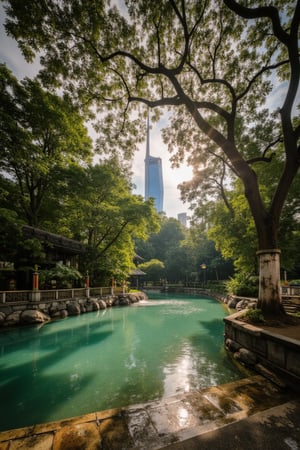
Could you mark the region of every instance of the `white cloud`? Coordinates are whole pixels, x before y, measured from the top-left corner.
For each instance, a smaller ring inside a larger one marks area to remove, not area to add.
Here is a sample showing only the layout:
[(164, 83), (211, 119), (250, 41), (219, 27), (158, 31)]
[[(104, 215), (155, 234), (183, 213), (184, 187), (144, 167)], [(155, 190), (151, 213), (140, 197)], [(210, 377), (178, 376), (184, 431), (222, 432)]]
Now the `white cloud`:
[(26, 77), (34, 77), (37, 73), (39, 66), (38, 62), (35, 62), (32, 64), (27, 63), (18, 47), (16, 41), (11, 38), (7, 36), (4, 26), (5, 16), (4, 6), (0, 3), (0, 39), (1, 43), (0, 56), (0, 62), (6, 64), (7, 66), (18, 79), (22, 79)]

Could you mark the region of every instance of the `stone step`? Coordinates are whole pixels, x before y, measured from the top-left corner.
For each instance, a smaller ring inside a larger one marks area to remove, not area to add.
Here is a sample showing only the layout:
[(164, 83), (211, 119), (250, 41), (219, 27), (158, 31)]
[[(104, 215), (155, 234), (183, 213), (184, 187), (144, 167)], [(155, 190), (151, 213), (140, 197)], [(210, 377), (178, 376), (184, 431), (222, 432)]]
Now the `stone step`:
[[(287, 389), (281, 388), (259, 375), (249, 377), (222, 385), (178, 395), (157, 401), (116, 409), (92, 413), (87, 415), (50, 423), (0, 433), (0, 450), (14, 449), (55, 450), (76, 449), (127, 450), (140, 449), (155, 450), (187, 441), (209, 433), (217, 433), (231, 425), (245, 420), (295, 399), (295, 394)], [(237, 447), (219, 447), (223, 450), (229, 449), (246, 448), (238, 445)], [(187, 449), (191, 447), (181, 447)]]
[(296, 450), (300, 448), (300, 400), (294, 400), (274, 407), (255, 414), (247, 418), (209, 432), (204, 433), (183, 441), (166, 446), (163, 450), (234, 450), (238, 449), (247, 450), (264, 450), (268, 449), (277, 450)]
[(296, 313), (298, 310), (299, 309), (295, 306), (290, 306), (284, 305), (284, 310), (285, 308), (286, 313)]

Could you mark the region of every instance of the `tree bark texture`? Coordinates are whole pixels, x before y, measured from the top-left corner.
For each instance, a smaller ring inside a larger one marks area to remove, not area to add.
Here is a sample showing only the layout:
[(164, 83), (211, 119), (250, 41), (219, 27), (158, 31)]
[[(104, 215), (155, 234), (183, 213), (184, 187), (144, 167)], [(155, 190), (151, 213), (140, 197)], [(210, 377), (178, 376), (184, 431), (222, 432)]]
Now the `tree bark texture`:
[(259, 261), (259, 283), (258, 308), (262, 310), (265, 315), (270, 316), (270, 315), (274, 316), (284, 312), (281, 300), (280, 273), (280, 249), (266, 249), (264, 250), (259, 250), (257, 254)]

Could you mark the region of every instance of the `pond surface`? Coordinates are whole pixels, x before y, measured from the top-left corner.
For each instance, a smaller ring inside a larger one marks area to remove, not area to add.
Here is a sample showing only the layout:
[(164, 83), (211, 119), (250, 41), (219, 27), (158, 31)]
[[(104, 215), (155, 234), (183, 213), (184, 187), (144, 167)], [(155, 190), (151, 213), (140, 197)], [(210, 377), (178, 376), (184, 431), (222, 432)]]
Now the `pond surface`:
[(0, 430), (4, 430), (66, 418), (96, 411), (159, 399), (172, 395), (223, 383), (241, 378), (241, 374), (228, 358), (223, 347), (223, 317), (227, 314), (220, 303), (212, 299), (195, 297), (175, 296), (170, 294), (128, 307), (114, 308), (69, 318), (43, 325), (4, 330), (0, 334)]

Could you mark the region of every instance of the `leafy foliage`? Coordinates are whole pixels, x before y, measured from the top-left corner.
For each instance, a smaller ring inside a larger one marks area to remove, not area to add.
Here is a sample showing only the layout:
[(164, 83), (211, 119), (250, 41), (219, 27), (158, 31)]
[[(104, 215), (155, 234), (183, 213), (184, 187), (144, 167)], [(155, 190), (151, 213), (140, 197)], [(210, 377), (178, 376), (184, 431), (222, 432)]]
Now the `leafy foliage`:
[[(162, 218), (161, 228), (159, 232), (151, 234), (149, 238), (144, 243), (136, 239), (136, 250), (137, 254), (147, 261), (157, 259), (163, 262), (164, 266), (164, 271), (163, 276), (171, 283), (179, 283), (188, 284), (198, 282), (203, 279), (204, 274), (200, 264), (205, 263), (207, 267), (205, 276), (207, 281), (212, 280), (225, 279), (232, 274), (232, 266), (231, 261), (225, 261), (215, 247), (214, 243), (207, 239), (206, 232), (200, 231), (199, 227), (184, 228), (179, 221), (173, 218)], [(145, 267), (143, 262), (139, 267)]]
[(252, 323), (263, 323), (265, 320), (262, 311), (259, 309), (249, 309), (245, 312), (244, 317)]
[(146, 273), (145, 280), (146, 281), (159, 282), (165, 279), (165, 267), (163, 262), (157, 259), (150, 259), (152, 260), (146, 262), (139, 265), (139, 269), (140, 269)]
[(56, 288), (68, 288), (73, 287), (75, 283), (80, 281), (83, 278), (79, 271), (73, 268), (57, 263), (54, 268), (42, 270), (39, 278), (41, 287), (47, 288), (52, 287), (51, 281), (55, 280), (56, 284)]
[(93, 283), (107, 280), (112, 277), (122, 280), (133, 266), (134, 249), (133, 238), (145, 239), (149, 233), (158, 230), (158, 217), (154, 209), (153, 200), (144, 201), (142, 197), (131, 194), (130, 176), (126, 169), (122, 168), (116, 158), (111, 158), (93, 166), (81, 167), (74, 165), (64, 172), (65, 188), (62, 204), (63, 210), (67, 212), (56, 224), (58, 230), (64, 230), (65, 235), (74, 236), (87, 245), (87, 251), (82, 262), (83, 270), (89, 270)]
[(226, 282), (226, 288), (228, 293), (233, 295), (250, 297), (257, 298), (258, 294), (258, 278), (252, 275), (247, 275), (244, 273), (238, 273), (232, 278)]
[[(29, 225), (39, 226), (49, 211), (46, 205), (49, 199), (54, 198), (57, 193), (58, 175), (58, 170), (73, 162), (81, 163), (91, 158), (91, 141), (83, 124), (83, 118), (68, 96), (60, 97), (44, 90), (37, 80), (26, 79), (19, 83), (11, 73), (4, 65), (0, 65), (0, 106), (0, 135), (1, 141), (0, 160), (2, 177), (15, 181), (14, 195), (25, 220)], [(59, 209), (57, 200), (55, 207)]]
[[(165, 0), (158, 2), (128, 0), (119, 8), (117, 3), (50, 0), (46, 2), (20, 2), (12, 0), (3, 0), (8, 14), (7, 29), (18, 41), (28, 61), (42, 50), (41, 62), (43, 66), (40, 76), (44, 81), (76, 96), (82, 104), (92, 106), (101, 119), (98, 127), (100, 147), (105, 151), (123, 152), (127, 158), (141, 137), (138, 132), (141, 125), (134, 112), (146, 114), (144, 106), (155, 108), (168, 108), (170, 112), (170, 125), (163, 135), (173, 155), (173, 163), (178, 166), (185, 158), (196, 169), (193, 183), (183, 185), (183, 195), (193, 200), (196, 208), (204, 186), (208, 197), (218, 191), (231, 215), (235, 207), (227, 200), (228, 176), (240, 180), (255, 226), (258, 248), (263, 250), (278, 248), (280, 220), (288, 194), (300, 167), (299, 148), (300, 124), (294, 113), (300, 76), (298, 35), (300, 18), (299, 2), (278, 0), (273, 4), (251, 1), (244, 5), (232, 0), (193, 1)], [(262, 186), (273, 170), (274, 153), (282, 165), (278, 166), (267, 196)], [(271, 105), (275, 82), (284, 79), (284, 97)], [(274, 272), (272, 284), (277, 286), (279, 274)], [(261, 298), (264, 308), (268, 309), (268, 300)], [(242, 235), (251, 232), (243, 225)], [(279, 305), (278, 291), (275, 298)]]
[(134, 253), (133, 238), (138, 237), (144, 239), (150, 231), (158, 230), (157, 218), (152, 201), (144, 202), (142, 197), (131, 194), (130, 172), (126, 164), (121, 164), (117, 158), (113, 157), (97, 165), (91, 166), (92, 146), (84, 123), (85, 115), (80, 112), (68, 95), (58, 96), (47, 90), (43, 89), (39, 81), (27, 79), (19, 82), (5, 66), (0, 65), (0, 135), (1, 139), (0, 158), (1, 165), (0, 180), (2, 238), (3, 242), (1, 259), (15, 262), (16, 267), (31, 271), (33, 263), (43, 264), (45, 256), (41, 243), (35, 239), (25, 241), (22, 237), (22, 222), (68, 237), (78, 239), (86, 245), (88, 250), (80, 262), (82, 271), (89, 269), (94, 283), (98, 279), (107, 279), (112, 276), (124, 278), (132, 266), (132, 260)]

